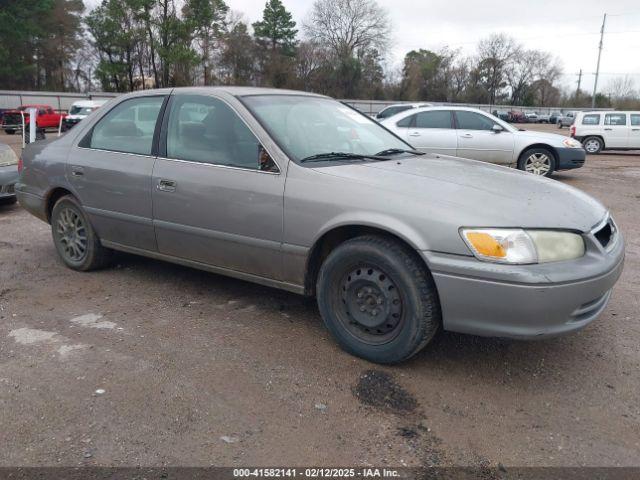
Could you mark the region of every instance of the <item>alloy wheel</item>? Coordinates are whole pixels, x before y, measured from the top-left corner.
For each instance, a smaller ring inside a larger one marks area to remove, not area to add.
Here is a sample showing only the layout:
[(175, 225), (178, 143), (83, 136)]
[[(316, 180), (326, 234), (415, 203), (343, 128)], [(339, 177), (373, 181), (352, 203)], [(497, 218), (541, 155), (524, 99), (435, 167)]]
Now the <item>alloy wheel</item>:
[(525, 171), (533, 174), (542, 176), (546, 175), (550, 172), (551, 168), (551, 159), (547, 154), (543, 153), (533, 153), (526, 159), (525, 164)]
[(56, 223), (56, 236), (64, 254), (71, 262), (79, 262), (83, 260), (87, 253), (87, 231), (84, 220), (76, 211), (70, 208), (63, 208), (59, 214)]
[(586, 142), (585, 142), (584, 146), (585, 150), (589, 153), (597, 153), (600, 149), (600, 142), (595, 139), (591, 139)]

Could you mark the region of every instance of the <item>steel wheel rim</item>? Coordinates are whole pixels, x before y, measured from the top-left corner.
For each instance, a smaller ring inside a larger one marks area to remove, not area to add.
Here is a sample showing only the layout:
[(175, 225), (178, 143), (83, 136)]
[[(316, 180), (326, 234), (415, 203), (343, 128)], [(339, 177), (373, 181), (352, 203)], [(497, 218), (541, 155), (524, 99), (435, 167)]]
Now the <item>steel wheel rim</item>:
[(592, 139), (588, 141), (587, 141), (584, 146), (586, 150), (590, 153), (594, 153), (598, 151), (600, 147), (600, 145), (599, 141)]
[(402, 297), (394, 281), (378, 267), (371, 265), (360, 265), (353, 268), (344, 275), (340, 283), (340, 303), (338, 316), (344, 328), (354, 337), (360, 341), (370, 345), (379, 345), (387, 343), (396, 337), (401, 330), (404, 321)]
[(526, 159), (525, 164), (525, 171), (532, 174), (544, 176), (544, 175), (548, 174), (551, 168), (551, 159), (547, 154), (543, 153), (533, 153)]
[(57, 239), (63, 254), (67, 259), (73, 262), (79, 262), (83, 260), (87, 253), (87, 229), (84, 220), (79, 213), (70, 208), (63, 208), (60, 212), (56, 221), (56, 226), (55, 230)]

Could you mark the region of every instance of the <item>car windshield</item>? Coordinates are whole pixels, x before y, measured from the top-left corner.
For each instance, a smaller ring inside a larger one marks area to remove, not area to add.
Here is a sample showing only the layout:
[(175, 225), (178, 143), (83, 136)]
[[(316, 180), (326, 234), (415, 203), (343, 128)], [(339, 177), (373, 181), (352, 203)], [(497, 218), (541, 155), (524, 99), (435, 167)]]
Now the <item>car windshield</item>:
[(87, 115), (92, 112), (94, 108), (90, 107), (72, 106), (69, 112), (70, 115)]
[[(411, 147), (372, 120), (356, 111), (332, 99), (311, 96), (291, 95), (257, 95), (243, 97), (243, 102), (260, 122), (269, 132), (277, 143), (295, 161), (332, 152), (341, 152), (360, 155), (371, 155), (391, 149), (406, 150)], [(327, 160), (339, 161), (344, 157), (328, 155)]]

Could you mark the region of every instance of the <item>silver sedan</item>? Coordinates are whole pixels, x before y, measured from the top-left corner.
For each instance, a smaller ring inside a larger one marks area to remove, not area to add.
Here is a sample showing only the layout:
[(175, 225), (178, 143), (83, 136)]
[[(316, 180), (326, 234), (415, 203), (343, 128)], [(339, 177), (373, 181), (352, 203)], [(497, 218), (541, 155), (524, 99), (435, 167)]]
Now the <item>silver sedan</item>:
[(420, 152), (370, 118), (328, 97), (300, 92), (246, 88), (218, 87), (145, 91), (119, 97), (60, 138), (27, 146), (17, 192), (21, 206), (51, 225), (54, 246), (65, 265), (81, 272), (109, 265), (116, 251), (130, 252), (316, 297), (325, 325), (346, 351), (375, 362), (392, 363), (408, 359), (426, 346), (439, 329), (490, 336), (536, 338), (570, 332), (586, 326), (604, 310), (623, 267), (625, 241), (608, 211), (598, 201), (571, 187), (519, 171), (485, 163)]

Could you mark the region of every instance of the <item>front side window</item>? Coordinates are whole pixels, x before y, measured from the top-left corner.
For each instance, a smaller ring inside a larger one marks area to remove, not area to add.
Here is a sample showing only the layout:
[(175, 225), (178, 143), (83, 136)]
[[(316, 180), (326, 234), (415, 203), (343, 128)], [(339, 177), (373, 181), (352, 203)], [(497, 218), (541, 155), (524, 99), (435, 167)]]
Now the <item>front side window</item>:
[(634, 126), (640, 126), (640, 114), (632, 114), (630, 115), (631, 119), (631, 125)]
[(416, 115), (410, 115), (400, 120), (396, 123), (396, 126), (402, 128), (410, 128), (414, 121), (415, 121)]
[(598, 125), (600, 122), (600, 115), (598, 114), (588, 114), (583, 117), (582, 124), (585, 125)]
[(621, 114), (613, 113), (611, 114), (606, 114), (605, 117), (605, 125), (618, 126), (622, 126), (626, 125), (626, 114)]
[(144, 155), (151, 155), (155, 127), (164, 97), (143, 97), (130, 99), (120, 103), (108, 112), (95, 126), (83, 141), (82, 146), (103, 150)]
[(373, 155), (388, 149), (411, 149), (409, 145), (394, 135), (370, 118), (332, 99), (307, 95), (250, 95), (242, 98), (243, 102), (279, 145), (295, 162), (316, 155), (322, 155), (332, 152), (349, 153), (361, 155)]
[(444, 110), (437, 110), (433, 111), (428, 111), (417, 113), (415, 128), (423, 128), (428, 129), (432, 128), (447, 129), (452, 129), (451, 115), (450, 111)]
[(247, 126), (227, 104), (216, 98), (198, 95), (186, 95), (173, 97), (167, 128), (167, 157), (175, 159), (272, 172), (277, 172), (278, 168), (256, 137)]
[(496, 123), (486, 116), (476, 112), (462, 111), (456, 111), (455, 113), (457, 121), (457, 128), (464, 130), (491, 130)]

